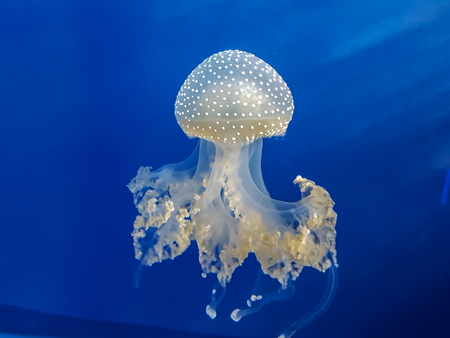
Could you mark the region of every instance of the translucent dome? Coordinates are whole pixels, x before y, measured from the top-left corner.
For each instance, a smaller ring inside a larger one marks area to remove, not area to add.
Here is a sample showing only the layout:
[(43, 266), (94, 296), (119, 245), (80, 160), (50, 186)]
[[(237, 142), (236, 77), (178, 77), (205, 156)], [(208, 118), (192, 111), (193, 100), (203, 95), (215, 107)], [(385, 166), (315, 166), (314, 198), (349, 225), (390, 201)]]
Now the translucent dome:
[(206, 59), (191, 72), (178, 93), (175, 105), (175, 113), (177, 121), (185, 133), (190, 137), (198, 137), (215, 142), (236, 143), (249, 143), (259, 138), (284, 135), (288, 125), (292, 118), (294, 106), (291, 92), (281, 76), (268, 64), (253, 54), (237, 50), (227, 50), (213, 55)]

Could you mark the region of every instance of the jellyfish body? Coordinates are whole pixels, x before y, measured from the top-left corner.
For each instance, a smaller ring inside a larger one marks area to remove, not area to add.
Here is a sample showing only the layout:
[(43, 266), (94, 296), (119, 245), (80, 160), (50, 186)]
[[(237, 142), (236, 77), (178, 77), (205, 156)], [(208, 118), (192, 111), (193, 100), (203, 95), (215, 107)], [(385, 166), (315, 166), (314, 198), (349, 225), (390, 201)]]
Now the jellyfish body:
[[(299, 186), (302, 198), (296, 202), (286, 202), (272, 199), (267, 192), (261, 172), (262, 138), (284, 134), (292, 117), (293, 103), (291, 92), (281, 77), (272, 67), (252, 54), (240, 51), (225, 51), (213, 55), (200, 64), (189, 76), (181, 88), (175, 104), (175, 115), (180, 126), (189, 137), (199, 137), (200, 141), (193, 154), (184, 162), (164, 166), (154, 172), (148, 167), (141, 167), (137, 175), (128, 185), (140, 214), (135, 220), (133, 234), (136, 258), (146, 265), (174, 258), (184, 252), (193, 240), (198, 244), (199, 260), (204, 273), (215, 273), (222, 288), (230, 281), (234, 270), (243, 263), (248, 254), (253, 252), (260, 263), (263, 273), (279, 281), (282, 289), (287, 289), (290, 282), (296, 279), (306, 265), (323, 272), (332, 265), (336, 266), (335, 232), (336, 214), (333, 209), (334, 203), (327, 191), (310, 180), (297, 176), (293, 182)], [(211, 317), (215, 316), (215, 309), (211, 309)]]

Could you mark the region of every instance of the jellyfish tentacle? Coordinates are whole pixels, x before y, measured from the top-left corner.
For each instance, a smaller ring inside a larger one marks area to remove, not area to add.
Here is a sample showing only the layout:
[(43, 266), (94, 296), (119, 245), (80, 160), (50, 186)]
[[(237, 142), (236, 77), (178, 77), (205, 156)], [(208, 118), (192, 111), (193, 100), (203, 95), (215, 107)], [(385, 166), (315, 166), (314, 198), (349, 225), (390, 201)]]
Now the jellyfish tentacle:
[(261, 282), (262, 276), (263, 278), (263, 273), (261, 269), (259, 269), (258, 272), (258, 274), (255, 281), (252, 293), (252, 295), (254, 295), (258, 293), (259, 286)]
[(329, 277), (326, 291), (319, 303), (309, 312), (304, 316), (292, 324), (281, 333), (278, 338), (290, 338), (297, 331), (303, 328), (319, 317), (321, 315), (328, 309), (332, 302), (335, 296), (338, 286), (338, 273), (336, 264), (335, 266), (333, 263), (329, 270)]
[[(210, 304), (207, 305), (206, 310), (207, 315), (212, 319), (216, 318), (217, 313), (217, 309), (219, 305), (225, 296), (226, 292), (226, 287), (224, 287), (217, 281), (211, 293), (211, 299)], [(217, 291), (218, 289), (222, 289), (219, 295), (217, 297)]]
[(136, 206), (140, 214), (136, 218), (132, 235), (134, 240), (135, 256), (145, 265), (151, 265), (169, 258), (173, 258), (184, 252), (190, 244), (192, 236), (191, 206), (195, 197), (201, 195), (205, 189), (203, 182), (208, 178), (211, 160), (211, 146), (199, 142), (192, 155), (187, 159), (179, 163), (164, 166), (153, 172), (150, 167), (141, 167), (136, 177), (127, 185), (133, 194)]
[(141, 261), (140, 263), (137, 269), (136, 268), (135, 279), (135, 289), (139, 289), (140, 287), (140, 282), (142, 271), (142, 269), (143, 265)]
[[(195, 211), (192, 216), (192, 221), (194, 225), (193, 235), (198, 244), (199, 252), (199, 260), (203, 270), (206, 273), (217, 273), (217, 277), (223, 288), (229, 282), (236, 267), (240, 266), (249, 253), (250, 249), (249, 237), (245, 234), (245, 228), (241, 227), (238, 219), (230, 211), (227, 194), (229, 181), (229, 163), (237, 160), (229, 157), (233, 157), (233, 153), (228, 152), (216, 145), (214, 160), (206, 187), (205, 191), (198, 200), (194, 203), (193, 207)], [(202, 142), (211, 143), (203, 140)]]
[(261, 164), (262, 150), (263, 140), (259, 139), (255, 140), (251, 147), (249, 147), (249, 162), (248, 166), (251, 177), (257, 188), (264, 194), (270, 197), (270, 194), (265, 185), (262, 174), (261, 169)]
[[(197, 241), (200, 253), (200, 262), (204, 271), (218, 273), (218, 277), (223, 286), (229, 281), (235, 268), (240, 265), (250, 252), (254, 252), (265, 273), (278, 280), (285, 289), (289, 280), (295, 280), (304, 266), (311, 266), (320, 271), (325, 271), (332, 263), (336, 263), (336, 252), (334, 248), (336, 214), (333, 210), (334, 204), (326, 190), (299, 175), (293, 183), (299, 184), (302, 198), (296, 202), (286, 202), (274, 200), (268, 196), (262, 179), (260, 163), (261, 144), (259, 140), (249, 145), (215, 144), (215, 155), (205, 192), (201, 195), (195, 205), (196, 214), (191, 216), (194, 227), (194, 237)], [(259, 187), (254, 181), (255, 176), (259, 181)], [(332, 253), (329, 260), (327, 253)]]
[(295, 292), (295, 287), (292, 283), (288, 283), (288, 285), (286, 288), (280, 287), (277, 292), (275, 292), (263, 295), (257, 295), (253, 294), (247, 302), (248, 308), (242, 309), (236, 309), (231, 313), (230, 317), (236, 322), (237, 322), (244, 317), (252, 314), (258, 312), (261, 308), (270, 303), (273, 302), (285, 300), (293, 296)]
[[(298, 202), (285, 202), (272, 199), (264, 189), (261, 172), (260, 155), (262, 149), (260, 141), (256, 140), (253, 144), (241, 146), (238, 150), (236, 146), (216, 144), (216, 148), (220, 148), (225, 153), (230, 152), (232, 161), (227, 161), (228, 169), (226, 184), (227, 205), (231, 215), (238, 220), (250, 239), (250, 248), (243, 249), (254, 252), (265, 273), (278, 280), (285, 289), (289, 280), (295, 280), (304, 266), (311, 266), (320, 271), (325, 271), (332, 263), (336, 264), (335, 233), (336, 214), (333, 210), (334, 203), (325, 189), (306, 179), (299, 176), (293, 181), (300, 186), (301, 198)], [(332, 253), (329, 259), (327, 253)], [(255, 183), (259, 180), (259, 186)]]

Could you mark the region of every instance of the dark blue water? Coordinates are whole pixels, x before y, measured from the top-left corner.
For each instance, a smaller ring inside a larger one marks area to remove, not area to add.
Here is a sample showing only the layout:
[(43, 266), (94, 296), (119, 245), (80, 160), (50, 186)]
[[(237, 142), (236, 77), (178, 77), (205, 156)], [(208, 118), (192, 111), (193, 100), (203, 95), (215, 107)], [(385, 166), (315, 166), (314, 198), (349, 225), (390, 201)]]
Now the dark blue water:
[[(214, 322), (204, 314), (216, 276), (202, 277), (195, 244), (174, 260), (143, 269), (139, 290), (133, 287), (137, 267), (130, 233), (136, 212), (127, 184), (140, 166), (158, 167), (188, 158), (197, 141), (188, 139), (176, 123), (173, 107), (178, 90), (191, 71), (208, 56), (225, 49), (241, 49), (255, 54), (275, 68), (293, 92), (296, 108), (285, 138), (264, 141), (262, 170), (267, 187), (274, 198), (293, 201), (300, 197), (292, 181), (299, 173), (326, 188), (336, 203), (339, 288), (333, 303), (326, 313), (299, 333), (297, 337), (445, 337), (449, 335), (450, 291), (450, 202), (442, 196), (450, 163), (450, 1), (307, 2), (303, 1), (51, 1), (0, 1), (0, 275), (1, 331), (74, 337), (174, 337), (199, 333), (239, 337), (274, 337), (317, 303), (326, 287), (327, 275), (305, 267), (296, 285), (297, 291), (293, 299), (269, 305), (260, 312), (235, 324), (228, 316), (233, 309), (244, 305), (257, 276), (258, 264), (252, 256), (236, 271)], [(275, 291), (279, 284), (269, 278), (263, 287)], [(51, 331), (56, 322), (64, 323), (61, 331)]]

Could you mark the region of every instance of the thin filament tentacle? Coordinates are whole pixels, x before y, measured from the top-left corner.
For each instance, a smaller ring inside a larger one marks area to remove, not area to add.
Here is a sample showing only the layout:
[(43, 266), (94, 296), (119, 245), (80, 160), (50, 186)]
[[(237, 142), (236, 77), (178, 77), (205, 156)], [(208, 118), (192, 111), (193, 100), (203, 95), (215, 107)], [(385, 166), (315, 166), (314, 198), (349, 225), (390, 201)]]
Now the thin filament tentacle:
[(301, 318), (292, 324), (280, 334), (278, 338), (291, 338), (294, 333), (299, 330), (307, 326), (325, 312), (331, 304), (333, 300), (337, 290), (338, 286), (338, 275), (337, 266), (333, 263), (329, 269), (329, 278), (326, 291), (320, 302), (311, 311)]

